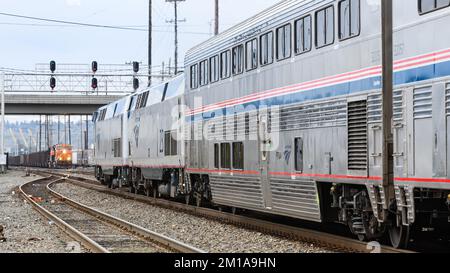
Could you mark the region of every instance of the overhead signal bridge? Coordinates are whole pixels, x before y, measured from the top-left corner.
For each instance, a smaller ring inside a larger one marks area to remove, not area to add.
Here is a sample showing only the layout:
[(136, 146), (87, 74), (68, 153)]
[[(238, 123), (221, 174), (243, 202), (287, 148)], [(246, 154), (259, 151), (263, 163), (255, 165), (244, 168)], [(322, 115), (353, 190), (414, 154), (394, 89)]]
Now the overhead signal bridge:
[[(136, 63), (121, 65), (96, 65), (95, 73), (92, 69), (95, 63), (91, 65), (75, 64), (65, 64), (57, 65), (55, 72), (50, 72), (48, 64), (37, 64), (35, 71), (11, 70), (4, 70), (4, 80), (6, 111), (7, 115), (90, 115), (97, 109), (137, 90), (141, 86), (147, 86), (148, 74), (140, 73)], [(151, 75), (156, 79), (165, 77), (163, 75)]]

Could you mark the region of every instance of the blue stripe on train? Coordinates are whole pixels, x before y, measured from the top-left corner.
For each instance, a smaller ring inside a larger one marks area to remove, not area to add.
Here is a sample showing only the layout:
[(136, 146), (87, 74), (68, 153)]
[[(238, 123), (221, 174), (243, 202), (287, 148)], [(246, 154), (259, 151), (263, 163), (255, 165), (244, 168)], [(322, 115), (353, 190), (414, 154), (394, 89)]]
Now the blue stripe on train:
[[(216, 110), (200, 114), (194, 116), (186, 117), (186, 122), (194, 122), (202, 119), (207, 120), (225, 115), (233, 115), (237, 113), (247, 112), (250, 109), (257, 109), (261, 106), (267, 107), (276, 106), (288, 105), (296, 103), (300, 103), (346, 95), (354, 94), (376, 89), (381, 87), (381, 76), (377, 76), (369, 78), (341, 84), (320, 88), (300, 92), (251, 102), (231, 107)], [(399, 85), (417, 82), (448, 76), (450, 76), (450, 61), (439, 63), (394, 73), (394, 85)]]

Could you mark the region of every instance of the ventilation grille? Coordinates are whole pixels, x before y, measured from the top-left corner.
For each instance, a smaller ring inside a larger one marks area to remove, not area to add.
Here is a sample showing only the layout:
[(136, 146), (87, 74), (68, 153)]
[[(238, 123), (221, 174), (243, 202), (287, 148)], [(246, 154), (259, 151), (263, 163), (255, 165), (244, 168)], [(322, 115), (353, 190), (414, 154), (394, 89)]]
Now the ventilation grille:
[(447, 84), (446, 87), (446, 114), (449, 115), (450, 115), (450, 84)]
[(368, 107), (368, 122), (371, 123), (377, 123), (381, 122), (382, 116), (382, 98), (381, 94), (375, 94), (368, 97), (368, 103), (367, 101)]
[(401, 90), (397, 91), (394, 91), (393, 106), (394, 104), (393, 113), (393, 117), (394, 121), (402, 121), (404, 118), (404, 106), (403, 91)]
[(431, 118), (432, 116), (432, 91), (431, 86), (426, 86), (428, 87), (425, 87), (414, 90), (414, 118), (417, 119)]
[(352, 102), (348, 104), (348, 170), (367, 170), (368, 160), (368, 141), (367, 124), (368, 120), (367, 107), (367, 101), (359, 101), (357, 102)]
[(346, 116), (346, 101), (336, 101), (334, 102), (330, 102), (308, 105), (286, 107), (281, 110), (280, 117), (280, 131), (300, 130), (310, 128), (317, 128), (335, 126), (345, 126)]
[[(381, 94), (375, 94), (368, 97), (368, 123), (382, 123), (382, 98)], [(393, 112), (394, 117), (393, 117), (395, 121), (399, 121), (403, 120), (404, 116), (404, 106), (403, 91), (399, 90), (394, 92), (393, 99), (393, 105), (394, 105), (393, 109), (394, 113)]]

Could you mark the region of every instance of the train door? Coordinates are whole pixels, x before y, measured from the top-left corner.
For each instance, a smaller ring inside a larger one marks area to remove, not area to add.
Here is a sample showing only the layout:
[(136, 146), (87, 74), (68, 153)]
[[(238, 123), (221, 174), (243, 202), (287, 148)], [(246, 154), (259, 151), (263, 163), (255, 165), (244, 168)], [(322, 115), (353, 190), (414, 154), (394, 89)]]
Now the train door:
[(272, 202), (270, 186), (269, 169), (270, 157), (270, 153), (271, 139), (269, 131), (269, 117), (267, 112), (265, 113), (260, 113), (259, 115), (258, 122), (259, 132), (258, 136), (260, 145), (259, 146), (260, 163), (261, 177), (261, 184), (263, 196), (264, 208), (271, 210), (272, 208)]

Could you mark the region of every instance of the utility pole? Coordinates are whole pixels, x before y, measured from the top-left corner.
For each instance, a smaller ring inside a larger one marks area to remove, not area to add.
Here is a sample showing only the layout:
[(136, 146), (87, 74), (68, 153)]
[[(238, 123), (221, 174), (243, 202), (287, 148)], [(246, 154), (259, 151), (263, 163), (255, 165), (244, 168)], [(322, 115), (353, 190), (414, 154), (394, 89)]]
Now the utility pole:
[(219, 34), (219, 0), (215, 0), (215, 23), (214, 34), (217, 35)]
[(149, 72), (148, 81), (148, 86), (149, 88), (152, 84), (152, 0), (149, 0), (149, 31), (148, 36), (149, 34), (148, 41), (148, 74)]
[(186, 22), (186, 19), (180, 20), (178, 20), (178, 2), (183, 2), (186, 0), (166, 0), (166, 2), (173, 2), (174, 4), (174, 20), (169, 20), (165, 22), (170, 23), (174, 23), (174, 27), (175, 39), (174, 41), (175, 45), (175, 52), (174, 56), (175, 60), (175, 75), (179, 74), (178, 73), (178, 23), (181, 22)]
[(382, 171), (383, 185), (386, 196), (385, 212), (393, 198), (395, 198), (393, 178), (394, 173), (393, 146), (392, 121), (393, 119), (393, 17), (393, 9), (392, 0), (381, 0), (382, 44), (382, 109), (383, 115), (382, 119), (383, 135), (382, 164)]

